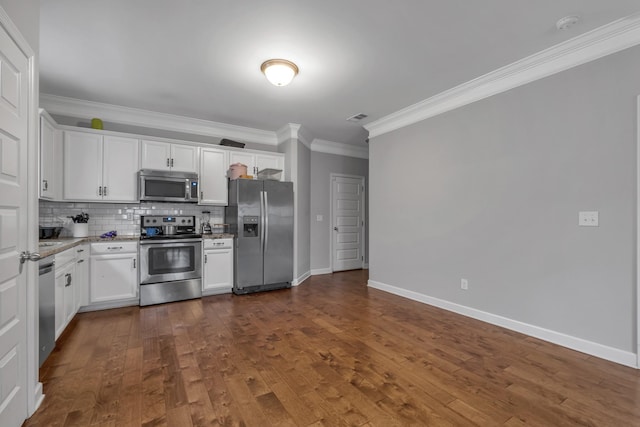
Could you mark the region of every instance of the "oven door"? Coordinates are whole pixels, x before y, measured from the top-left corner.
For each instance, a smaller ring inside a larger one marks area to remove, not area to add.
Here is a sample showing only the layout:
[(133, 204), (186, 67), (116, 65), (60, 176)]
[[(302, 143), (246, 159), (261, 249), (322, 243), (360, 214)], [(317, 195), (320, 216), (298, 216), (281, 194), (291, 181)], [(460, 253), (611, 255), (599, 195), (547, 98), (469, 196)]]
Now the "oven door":
[(202, 278), (202, 243), (201, 239), (183, 239), (185, 240), (157, 241), (141, 241), (140, 246), (140, 284), (145, 284)]

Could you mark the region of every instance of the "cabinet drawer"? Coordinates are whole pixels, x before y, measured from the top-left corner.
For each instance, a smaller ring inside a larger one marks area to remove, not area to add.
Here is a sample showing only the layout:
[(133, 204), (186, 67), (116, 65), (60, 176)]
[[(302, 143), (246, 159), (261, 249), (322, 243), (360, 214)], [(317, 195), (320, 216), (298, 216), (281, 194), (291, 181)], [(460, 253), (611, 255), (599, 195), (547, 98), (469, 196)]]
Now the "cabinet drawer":
[(229, 238), (225, 238), (223, 239), (204, 239), (204, 249), (227, 249), (233, 247), (233, 239)]
[(138, 241), (113, 241), (109, 242), (91, 243), (91, 254), (94, 255), (100, 254), (121, 253), (137, 253)]
[(67, 264), (76, 261), (76, 248), (72, 248), (64, 251), (55, 255), (56, 270), (63, 268)]

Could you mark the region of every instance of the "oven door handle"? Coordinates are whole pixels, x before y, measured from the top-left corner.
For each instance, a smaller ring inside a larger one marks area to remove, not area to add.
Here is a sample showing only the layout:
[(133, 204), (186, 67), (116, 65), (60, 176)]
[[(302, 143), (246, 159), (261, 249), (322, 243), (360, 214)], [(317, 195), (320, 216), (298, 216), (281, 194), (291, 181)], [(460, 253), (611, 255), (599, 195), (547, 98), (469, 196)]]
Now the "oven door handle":
[(149, 239), (140, 241), (140, 245), (171, 245), (176, 246), (184, 244), (202, 242), (202, 238), (189, 238), (187, 239), (175, 239), (157, 240)]

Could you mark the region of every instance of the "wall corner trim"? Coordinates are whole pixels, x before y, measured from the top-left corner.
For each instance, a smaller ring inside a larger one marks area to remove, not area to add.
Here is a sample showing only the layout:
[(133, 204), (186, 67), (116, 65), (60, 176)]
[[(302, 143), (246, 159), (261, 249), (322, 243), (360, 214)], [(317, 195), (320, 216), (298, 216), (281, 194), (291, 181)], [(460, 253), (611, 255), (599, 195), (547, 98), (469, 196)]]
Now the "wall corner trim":
[(301, 284), (311, 276), (311, 272), (309, 271), (306, 272), (302, 274), (297, 278), (292, 281), (292, 286), (298, 286)]
[(459, 314), (534, 337), (546, 341), (597, 357), (637, 369), (636, 354), (607, 346), (547, 329), (465, 306), (380, 282), (369, 280), (367, 286), (383, 291)]
[(602, 26), (498, 69), (381, 118), (363, 126), (369, 131), (369, 137), (373, 138), (472, 103), (560, 72), (640, 44), (640, 13), (636, 13)]

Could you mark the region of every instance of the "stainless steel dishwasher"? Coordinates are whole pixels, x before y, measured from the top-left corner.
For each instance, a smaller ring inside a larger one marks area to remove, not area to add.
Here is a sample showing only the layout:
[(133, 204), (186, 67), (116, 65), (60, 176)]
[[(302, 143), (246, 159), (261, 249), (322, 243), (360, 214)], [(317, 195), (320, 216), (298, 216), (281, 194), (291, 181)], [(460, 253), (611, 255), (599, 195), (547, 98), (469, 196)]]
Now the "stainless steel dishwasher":
[(39, 366), (41, 366), (50, 354), (55, 345), (55, 289), (54, 256), (50, 256), (39, 260)]

